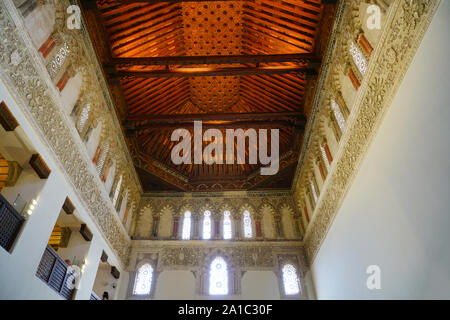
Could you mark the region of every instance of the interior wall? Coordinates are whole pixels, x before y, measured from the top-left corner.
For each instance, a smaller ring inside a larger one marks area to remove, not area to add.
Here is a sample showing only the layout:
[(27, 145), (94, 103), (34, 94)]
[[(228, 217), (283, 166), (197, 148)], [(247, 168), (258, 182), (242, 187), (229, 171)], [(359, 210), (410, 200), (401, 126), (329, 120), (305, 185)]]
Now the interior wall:
[[(1, 193), (10, 201), (14, 200), (18, 191), (28, 201), (35, 197), (38, 202), (34, 211), (24, 224), (9, 253), (0, 247), (0, 299), (63, 299), (35, 275), (43, 253), (45, 249), (66, 197), (70, 198), (76, 208), (80, 219), (87, 224), (93, 234), (93, 238), (88, 250), (85, 270), (80, 279), (79, 289), (75, 295), (75, 299), (89, 299), (97, 270), (98, 263), (103, 250), (108, 254), (110, 262), (122, 272), (121, 267), (116, 256), (103, 239), (100, 232), (74, 191), (67, 181), (65, 176), (37, 132), (24, 114), (21, 108), (13, 97), (10, 90), (4, 82), (0, 79), (0, 101), (4, 101), (20, 126), (13, 132), (2, 132), (0, 136), (1, 152), (10, 159), (18, 161), (24, 169), (15, 187), (10, 189), (4, 188)], [(46, 181), (30, 177), (36, 174), (29, 168), (29, 175), (27, 165), (31, 151), (39, 153), (52, 172)], [(18, 149), (13, 148), (14, 144), (9, 144), (14, 137), (27, 138), (21, 142), (27, 144), (23, 148), (29, 151), (21, 155)]]
[(243, 276), (241, 282), (241, 289), (242, 293), (241, 298), (245, 300), (280, 300), (280, 289), (279, 283), (277, 277), (273, 271), (247, 271)]
[(91, 243), (85, 240), (80, 233), (78, 228), (76, 229), (72, 229), (68, 244), (66, 248), (59, 248), (57, 252), (58, 256), (60, 256), (64, 261), (69, 260), (71, 265), (77, 265), (81, 267), (89, 250), (90, 245)]
[(155, 289), (154, 299), (168, 300), (166, 299), (184, 300), (195, 299), (195, 278), (192, 272), (183, 270), (167, 270), (160, 273), (154, 285), (155, 285), (154, 291)]
[[(194, 275), (191, 271), (181, 270), (165, 270), (159, 274), (154, 284), (155, 288), (154, 299), (159, 300), (179, 300), (214, 299), (213, 296), (205, 296), (196, 294), (196, 281)], [(280, 291), (277, 277), (273, 271), (246, 271), (241, 280), (241, 294), (227, 296), (226, 299), (265, 300), (276, 299), (280, 299)]]
[[(448, 58), (450, 47), (448, 32), (450, 28), (450, 2), (443, 0), (388, 111), (364, 159), (357, 175), (312, 265), (312, 269), (316, 292), (319, 299), (407, 299), (450, 298), (450, 258), (449, 241), (450, 217), (449, 213), (450, 149), (450, 107), (449, 84), (450, 64)], [(369, 265), (378, 265), (381, 271), (381, 289), (368, 290), (366, 283), (369, 276), (366, 272)]]
[(115, 298), (117, 286), (118, 286), (119, 280), (115, 279), (111, 274), (111, 265), (101, 262), (99, 265), (98, 269), (93, 288), (93, 290), (99, 298), (102, 298), (104, 292), (108, 292), (109, 300), (113, 300)]

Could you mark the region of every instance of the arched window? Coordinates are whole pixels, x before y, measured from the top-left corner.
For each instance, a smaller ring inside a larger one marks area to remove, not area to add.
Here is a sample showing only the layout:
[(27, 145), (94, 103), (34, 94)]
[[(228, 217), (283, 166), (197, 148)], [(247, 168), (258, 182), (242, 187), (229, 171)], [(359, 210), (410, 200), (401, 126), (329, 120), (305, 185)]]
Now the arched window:
[(76, 121), (76, 120), (78, 117), (79, 111), (81, 107), (80, 104), (82, 103), (79, 101), (77, 101), (70, 114), (70, 115), (75, 123)]
[(89, 114), (91, 107), (90, 103), (89, 105), (88, 103), (82, 111), (78, 122), (78, 129), (80, 133), (80, 135), (83, 131), (85, 125), (89, 117)]
[(118, 199), (121, 188), (122, 182), (122, 175), (120, 175), (120, 176), (115, 189), (112, 201), (114, 206), (115, 204), (116, 206), (117, 199)]
[(209, 275), (209, 295), (224, 295), (228, 294), (228, 271), (227, 264), (222, 257), (216, 257), (212, 262), (210, 266)]
[(227, 240), (232, 238), (232, 230), (231, 215), (230, 211), (224, 211), (223, 224), (223, 238)]
[(252, 226), (251, 217), (249, 211), (245, 210), (243, 214), (244, 233), (244, 237), (247, 238), (251, 238), (252, 236)]
[(323, 159), (323, 163), (324, 162), (327, 169), (328, 172), (330, 168), (330, 165), (328, 157), (326, 153), (326, 151), (324, 145), (321, 144), (320, 147), (321, 155)]
[(211, 216), (211, 212), (207, 210), (207, 211), (204, 212), (203, 225), (203, 229), (202, 227), (203, 233), (203, 239), (211, 239), (211, 231), (212, 227)]
[[(109, 142), (106, 142), (105, 144), (101, 146), (99, 151), (102, 153), (99, 155), (99, 159), (97, 165), (97, 170), (99, 174), (101, 174), (103, 166), (109, 151)], [(94, 164), (96, 161), (96, 157), (94, 157)]]
[(345, 119), (340, 109), (340, 107), (332, 98), (331, 102), (331, 106), (337, 123), (341, 131), (342, 132), (343, 132), (345, 125)]
[(317, 191), (315, 187), (315, 183), (311, 180), (310, 179), (310, 184), (313, 197), (314, 201), (314, 203), (316, 203), (318, 198), (318, 196)]
[(282, 269), (282, 276), (284, 291), (286, 295), (296, 295), (300, 293), (300, 282), (297, 273), (296, 268), (291, 264), (285, 264)]
[(354, 62), (361, 74), (362, 75), (366, 74), (367, 68), (367, 63), (366, 59), (362, 53), (359, 49), (354, 43), (355, 42), (351, 42), (350, 48), (349, 50)]
[(139, 268), (136, 277), (133, 292), (134, 295), (148, 295), (150, 294), (153, 275), (153, 269), (151, 265), (149, 264), (145, 264)]
[(182, 233), (182, 239), (184, 240), (188, 240), (190, 239), (191, 227), (191, 213), (190, 211), (186, 211), (184, 215)]

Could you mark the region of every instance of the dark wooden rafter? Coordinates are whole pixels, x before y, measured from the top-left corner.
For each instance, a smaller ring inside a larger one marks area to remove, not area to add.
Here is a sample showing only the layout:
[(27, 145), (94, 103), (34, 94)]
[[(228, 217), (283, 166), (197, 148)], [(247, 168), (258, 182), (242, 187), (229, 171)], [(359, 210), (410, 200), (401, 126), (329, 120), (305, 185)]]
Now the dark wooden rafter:
[(263, 119), (267, 120), (283, 118), (297, 118), (305, 120), (305, 115), (301, 112), (255, 112), (251, 113), (217, 113), (195, 114), (172, 114), (168, 115), (152, 114), (154, 115), (149, 114), (129, 116), (125, 124), (129, 121), (140, 121), (145, 120), (148, 122), (159, 122), (163, 121), (168, 122), (181, 122), (201, 120), (210, 120), (208, 121), (214, 120), (218, 121), (231, 120), (241, 120), (245, 119), (254, 120)]
[(314, 69), (310, 69), (303, 67), (279, 66), (281, 67), (236, 67), (214, 68), (203, 67), (197, 68), (179, 68), (170, 70), (136, 71), (112, 71), (108, 70), (111, 78), (122, 78), (129, 79), (138, 78), (185, 77), (223, 76), (233, 76), (237, 75), (242, 76), (260, 74), (258, 75), (277, 74), (298, 74), (308, 76), (317, 75), (317, 71)]
[[(251, 121), (239, 121), (223, 123), (210, 123), (206, 122), (202, 123), (203, 130), (210, 129), (244, 129), (244, 130), (252, 128), (257, 130), (262, 129), (278, 129), (284, 127), (294, 127), (296, 131), (304, 129), (304, 123), (300, 122), (285, 120), (265, 121), (257, 121), (253, 120)], [(134, 136), (134, 132), (146, 130), (161, 130), (168, 129), (172, 130), (182, 128), (191, 129), (195, 126), (193, 122), (177, 123), (170, 123), (162, 122), (160, 123), (148, 123), (140, 125), (129, 125), (125, 126), (126, 134), (130, 137)]]
[(282, 54), (238, 55), (222, 55), (200, 56), (177, 56), (155, 57), (120, 58), (113, 58), (109, 64), (121, 67), (140, 66), (163, 65), (192, 65), (215, 64), (232, 64), (236, 63), (241, 64), (258, 63), (291, 62), (299, 63), (307, 65), (311, 67), (318, 67), (320, 64), (320, 59), (316, 58), (313, 54), (307, 53), (302, 53), (300, 54)]
[[(115, 2), (123, 4), (144, 3), (154, 4), (163, 3), (175, 3), (190, 2), (194, 2), (193, 0), (115, 0)], [(81, 2), (85, 4), (86, 9), (95, 9), (97, 0), (81, 0)], [(205, 2), (206, 1), (221, 2), (234, 1), (232, 0), (195, 0), (195, 2)]]

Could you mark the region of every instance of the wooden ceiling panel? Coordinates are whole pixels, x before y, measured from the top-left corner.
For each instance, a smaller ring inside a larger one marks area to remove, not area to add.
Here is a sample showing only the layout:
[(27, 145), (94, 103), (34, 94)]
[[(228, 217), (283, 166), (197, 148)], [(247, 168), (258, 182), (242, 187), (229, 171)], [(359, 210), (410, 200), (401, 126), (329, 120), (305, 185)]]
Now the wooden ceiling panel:
[[(303, 100), (308, 75), (314, 74), (311, 62), (318, 64), (313, 55), (321, 25), (324, 6), (319, 0), (259, 0), (237, 1), (152, 1), (136, 2), (121, 0), (98, 0), (96, 10), (102, 32), (92, 37), (98, 42), (101, 37), (109, 48), (109, 54), (102, 55), (105, 71), (113, 79), (119, 79), (120, 87), (126, 106), (124, 126), (132, 152), (140, 155), (141, 163), (139, 173), (145, 186), (152, 190), (156, 188), (169, 189), (167, 176), (162, 177), (161, 168), (172, 174), (177, 190), (192, 190), (246, 189), (254, 187), (268, 188), (289, 186), (293, 168), (297, 158), (302, 135), (301, 130), (305, 123)], [(289, 154), (290, 160), (283, 162), (283, 172), (272, 179), (255, 178), (260, 166), (251, 164), (218, 165), (192, 164), (174, 165), (171, 161), (171, 151), (176, 142), (170, 140), (171, 134), (175, 128), (185, 128), (193, 132), (193, 119), (203, 119), (204, 128), (219, 128), (225, 137), (225, 128), (280, 129), (280, 154)], [(142, 166), (142, 161), (153, 161), (159, 165)], [(158, 61), (144, 59), (160, 57)]]

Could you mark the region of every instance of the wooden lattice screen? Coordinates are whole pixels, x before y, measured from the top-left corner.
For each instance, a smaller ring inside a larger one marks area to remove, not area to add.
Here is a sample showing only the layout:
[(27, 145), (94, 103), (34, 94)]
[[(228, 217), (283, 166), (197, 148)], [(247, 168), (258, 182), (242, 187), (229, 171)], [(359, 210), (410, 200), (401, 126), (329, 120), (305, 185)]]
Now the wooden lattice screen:
[(45, 282), (48, 286), (54, 290), (60, 295), (67, 300), (71, 300), (75, 290), (67, 286), (68, 279), (70, 275), (67, 271), (68, 270), (68, 266), (57, 254), (51, 247), (52, 246), (47, 245), (42, 257), (36, 273), (36, 276)]
[(3, 248), (9, 252), (17, 236), (24, 221), (24, 219), (9, 203), (0, 193), (0, 244)]

